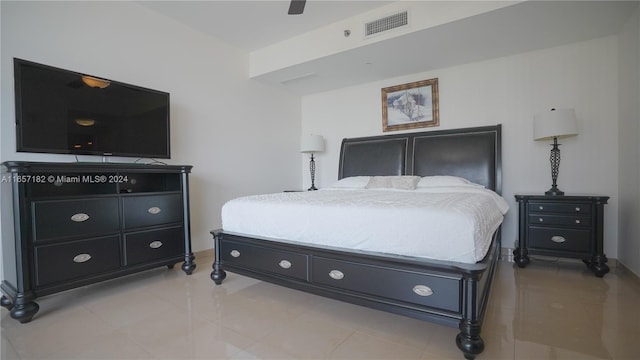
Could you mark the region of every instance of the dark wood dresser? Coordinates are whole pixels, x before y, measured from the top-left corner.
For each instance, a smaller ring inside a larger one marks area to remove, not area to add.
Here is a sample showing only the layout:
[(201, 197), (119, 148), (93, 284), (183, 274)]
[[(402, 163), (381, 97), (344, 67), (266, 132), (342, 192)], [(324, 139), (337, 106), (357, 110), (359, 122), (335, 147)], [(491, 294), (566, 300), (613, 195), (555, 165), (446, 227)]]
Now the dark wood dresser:
[(196, 267), (190, 241), (188, 178), (192, 166), (98, 163), (68, 163), (4, 162), (2, 176), (3, 235), (2, 239), (4, 279), (0, 287), (3, 293), (1, 305), (11, 310), (11, 317), (23, 323), (31, 321), (40, 306), (33, 300), (39, 297), (161, 266), (172, 267), (183, 260), (182, 270), (190, 275)]
[(519, 208), (519, 239), (517, 248), (513, 252), (515, 261), (519, 267), (525, 267), (530, 261), (529, 254), (581, 259), (593, 273), (600, 278), (610, 271), (606, 264), (607, 260), (603, 250), (603, 221), (604, 205), (608, 202), (609, 196), (555, 196), (533, 195), (515, 195)]

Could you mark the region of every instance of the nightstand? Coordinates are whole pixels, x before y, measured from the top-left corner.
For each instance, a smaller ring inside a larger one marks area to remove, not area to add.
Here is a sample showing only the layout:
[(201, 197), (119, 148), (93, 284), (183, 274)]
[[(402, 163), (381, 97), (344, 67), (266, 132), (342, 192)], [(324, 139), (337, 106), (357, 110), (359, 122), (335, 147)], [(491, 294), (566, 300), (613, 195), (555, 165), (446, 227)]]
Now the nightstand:
[(603, 251), (603, 219), (604, 205), (608, 202), (609, 196), (554, 196), (532, 195), (516, 195), (515, 197), (519, 205), (519, 239), (517, 248), (513, 251), (515, 263), (523, 269), (530, 261), (528, 254), (581, 259), (598, 277), (602, 277), (609, 272), (609, 268), (606, 264), (607, 259)]

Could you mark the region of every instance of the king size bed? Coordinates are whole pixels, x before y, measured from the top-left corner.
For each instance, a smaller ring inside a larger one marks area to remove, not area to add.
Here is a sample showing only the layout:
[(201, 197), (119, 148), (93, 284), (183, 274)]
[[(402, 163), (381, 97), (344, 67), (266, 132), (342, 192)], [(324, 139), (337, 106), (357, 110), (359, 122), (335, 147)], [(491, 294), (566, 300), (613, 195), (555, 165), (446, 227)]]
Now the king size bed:
[(500, 225), (508, 207), (499, 195), (501, 188), (501, 125), (344, 139), (341, 145), (338, 182), (328, 188), (317, 191), (257, 195), (231, 200), (222, 209), (223, 229), (213, 231), (215, 257), (211, 279), (220, 286), (229, 271), (284, 286), (373, 308), (460, 328), (455, 342), (468, 360), (483, 352), (484, 342), (480, 335), (492, 281), (500, 252)]

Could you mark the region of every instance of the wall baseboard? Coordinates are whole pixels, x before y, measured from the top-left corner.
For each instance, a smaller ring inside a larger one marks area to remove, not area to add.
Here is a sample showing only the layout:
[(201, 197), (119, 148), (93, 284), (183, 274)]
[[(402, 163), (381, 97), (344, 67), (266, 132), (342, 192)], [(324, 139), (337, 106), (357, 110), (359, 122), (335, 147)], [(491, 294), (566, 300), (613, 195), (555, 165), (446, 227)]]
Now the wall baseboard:
[(640, 276), (632, 271), (622, 263), (621, 262), (617, 262), (618, 266), (617, 265), (617, 269), (623, 276), (627, 276), (630, 278), (638, 285), (640, 285)]
[(194, 256), (196, 257), (196, 261), (199, 258), (213, 258), (214, 257), (213, 248), (204, 250), (194, 252)]
[(503, 248), (505, 247), (501, 248), (500, 257), (500, 261), (506, 261), (504, 262), (514, 263), (513, 256), (513, 254), (514, 248)]

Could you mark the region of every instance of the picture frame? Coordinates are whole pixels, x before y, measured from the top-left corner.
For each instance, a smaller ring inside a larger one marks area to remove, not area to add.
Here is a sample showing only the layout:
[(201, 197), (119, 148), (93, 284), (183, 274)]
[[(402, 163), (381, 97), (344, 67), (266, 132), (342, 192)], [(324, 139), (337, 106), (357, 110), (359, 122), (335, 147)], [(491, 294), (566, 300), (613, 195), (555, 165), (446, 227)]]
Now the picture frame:
[(382, 88), (381, 92), (382, 96), (382, 123), (384, 132), (419, 128), (439, 126), (438, 78), (434, 78), (405, 84)]

